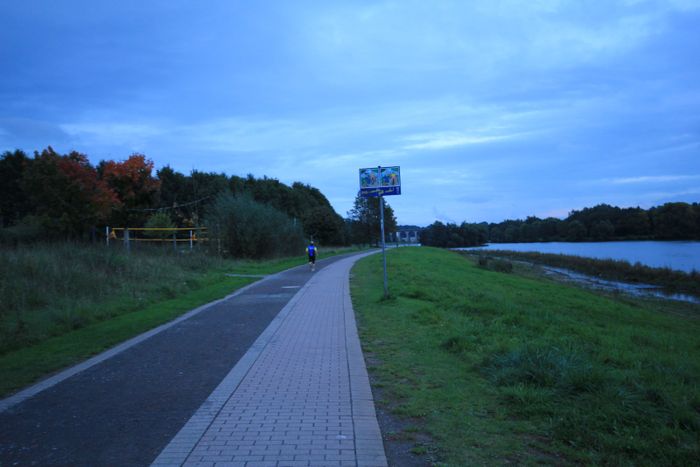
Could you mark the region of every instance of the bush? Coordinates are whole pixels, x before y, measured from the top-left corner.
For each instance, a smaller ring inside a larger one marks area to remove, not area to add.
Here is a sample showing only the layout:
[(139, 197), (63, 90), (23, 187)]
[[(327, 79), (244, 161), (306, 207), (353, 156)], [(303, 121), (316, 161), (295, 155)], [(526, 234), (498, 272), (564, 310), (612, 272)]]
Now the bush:
[(513, 264), (509, 261), (497, 259), (498, 260), (493, 261), (492, 264), (492, 268), (494, 271), (508, 273), (512, 272), (513, 268)]
[(256, 202), (250, 197), (246, 195), (235, 196), (230, 193), (225, 193), (218, 196), (207, 214), (206, 222), (210, 236), (210, 244), (212, 248), (221, 248), (221, 253), (229, 256), (255, 259), (297, 255), (302, 253), (305, 242), (303, 232), (287, 215), (270, 206)]
[[(159, 212), (151, 216), (146, 223), (145, 226), (147, 228), (170, 229), (175, 227), (169, 215), (163, 212)], [(158, 230), (144, 232), (146, 236), (152, 238), (166, 239), (167, 238), (172, 237), (172, 231)]]
[(27, 243), (33, 243), (49, 237), (50, 230), (47, 225), (48, 220), (43, 217), (28, 215), (15, 225), (10, 227), (0, 229), (0, 245), (15, 245)]
[(513, 264), (509, 261), (496, 258), (492, 258), (484, 255), (478, 255), (478, 264), (480, 267), (492, 270), (498, 272), (510, 273), (513, 269)]

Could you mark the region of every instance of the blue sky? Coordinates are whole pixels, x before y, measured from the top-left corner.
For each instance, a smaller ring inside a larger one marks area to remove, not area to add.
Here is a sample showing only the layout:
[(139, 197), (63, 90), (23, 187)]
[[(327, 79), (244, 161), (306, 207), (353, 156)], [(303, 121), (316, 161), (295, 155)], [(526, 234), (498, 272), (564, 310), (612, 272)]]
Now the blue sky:
[(358, 188), (358, 168), (380, 165), (401, 165), (403, 195), (388, 198), (400, 223), (426, 225), (433, 222), (496, 221), (533, 215), (563, 217), (571, 210), (602, 203), (647, 207), (670, 201), (700, 202), (700, 0), (367, 1), (60, 1), (0, 1), (0, 152), (17, 148), (30, 152), (50, 145), (62, 153), (75, 149), (93, 159), (124, 159), (134, 152), (145, 153), (159, 167), (168, 165), (184, 173), (197, 170), (272, 177), (289, 184), (297, 180), (320, 188), (341, 216), (350, 209)]

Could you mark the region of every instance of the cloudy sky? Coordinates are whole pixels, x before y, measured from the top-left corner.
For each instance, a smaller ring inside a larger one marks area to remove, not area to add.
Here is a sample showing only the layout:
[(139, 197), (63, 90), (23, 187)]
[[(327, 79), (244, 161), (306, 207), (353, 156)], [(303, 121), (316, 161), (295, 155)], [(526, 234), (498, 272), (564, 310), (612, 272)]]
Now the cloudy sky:
[(358, 168), (380, 165), (401, 165), (403, 195), (387, 198), (401, 223), (426, 225), (435, 221), (492, 221), (529, 216), (564, 216), (571, 210), (602, 203), (647, 207), (670, 201), (700, 202), (700, 0), (639, 0), (289, 1), (78, 1), (0, 0), (0, 152), (17, 148), (30, 152), (50, 145), (62, 153), (76, 149), (92, 159), (124, 159), (134, 152), (144, 153), (159, 167), (168, 165), (184, 173), (196, 170), (274, 177), (287, 184), (297, 180), (320, 188), (341, 216), (350, 209), (358, 188)]

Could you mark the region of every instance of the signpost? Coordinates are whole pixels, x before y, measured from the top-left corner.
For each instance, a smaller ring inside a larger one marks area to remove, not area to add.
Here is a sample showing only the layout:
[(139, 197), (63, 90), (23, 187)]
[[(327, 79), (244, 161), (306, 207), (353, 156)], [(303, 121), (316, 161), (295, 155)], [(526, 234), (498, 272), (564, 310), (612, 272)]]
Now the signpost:
[(389, 195), (401, 195), (401, 189), (400, 166), (383, 167), (379, 166), (375, 168), (363, 168), (359, 169), (360, 195), (364, 197), (379, 197), (380, 217), (380, 226), (382, 247), (383, 263), (384, 297), (388, 299), (388, 283), (386, 261), (386, 253), (384, 223), (384, 204), (383, 197)]

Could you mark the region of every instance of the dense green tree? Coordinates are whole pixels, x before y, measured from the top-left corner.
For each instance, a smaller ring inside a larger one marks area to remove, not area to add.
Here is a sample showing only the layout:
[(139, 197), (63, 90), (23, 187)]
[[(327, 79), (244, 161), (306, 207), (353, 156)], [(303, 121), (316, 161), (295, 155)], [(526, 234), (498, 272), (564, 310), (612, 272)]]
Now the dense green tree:
[(437, 221), (421, 231), (421, 244), (429, 246), (434, 246), (448, 248), (453, 248), (474, 246), (481, 245), (486, 241), (486, 233), (482, 225), (478, 224), (471, 224), (464, 222), (459, 226), (453, 223), (444, 224), (441, 222)]
[(584, 223), (578, 220), (572, 220), (567, 222), (566, 231), (566, 240), (571, 241), (580, 241), (586, 238), (587, 234), (587, 230)]
[(323, 206), (319, 206), (311, 209), (302, 219), (303, 228), (307, 235), (315, 241), (323, 245), (342, 245), (346, 243), (343, 221), (333, 210)]
[[(348, 213), (348, 217), (351, 222), (351, 237), (352, 243), (359, 244), (379, 244), (381, 239), (380, 216), (380, 197), (374, 197), (364, 198), (358, 194), (355, 200), (353, 208)], [(384, 231), (387, 236), (392, 232), (396, 232), (397, 222), (393, 210), (388, 203), (384, 199)]]
[(700, 238), (696, 229), (695, 209), (690, 204), (678, 202), (679, 203), (667, 203), (663, 205), (652, 209), (650, 212), (655, 237), (661, 239), (687, 239)]
[(4, 153), (0, 157), (0, 228), (17, 223), (19, 220), (32, 212), (32, 207), (23, 185), (24, 175), (32, 161), (24, 152), (18, 150)]
[(615, 236), (623, 238), (650, 238), (652, 234), (649, 212), (637, 207), (635, 208), (629, 208), (621, 209), (617, 222), (614, 222), (615, 232)]
[(606, 219), (594, 221), (592, 225), (589, 230), (590, 236), (593, 240), (603, 241), (612, 239), (614, 235), (615, 231), (614, 227), (611, 221)]

